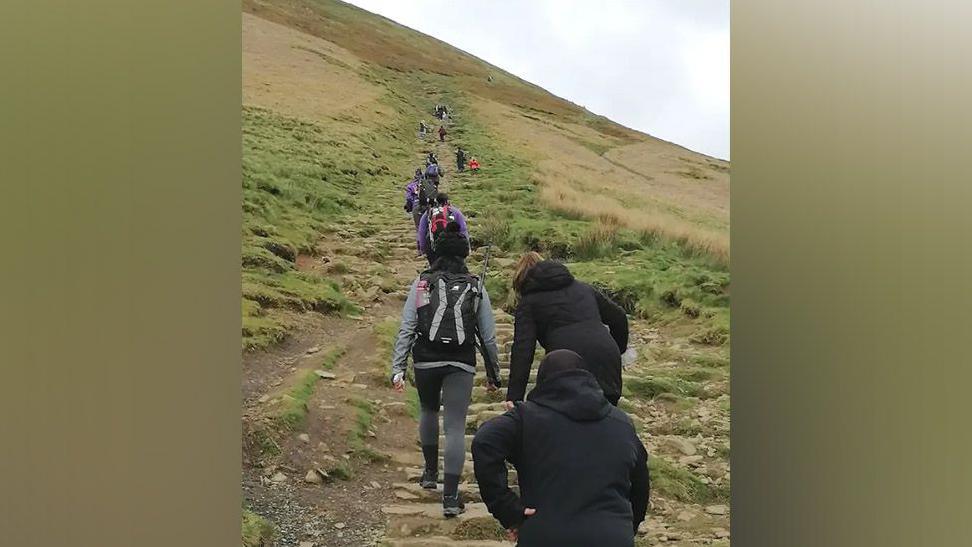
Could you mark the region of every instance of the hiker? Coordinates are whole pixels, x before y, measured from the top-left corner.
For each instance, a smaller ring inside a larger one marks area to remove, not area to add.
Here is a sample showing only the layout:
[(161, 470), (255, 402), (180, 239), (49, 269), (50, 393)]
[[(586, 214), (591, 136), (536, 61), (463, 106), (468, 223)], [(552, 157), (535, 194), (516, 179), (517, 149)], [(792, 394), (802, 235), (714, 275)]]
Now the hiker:
[(429, 153), (426, 160), (426, 166), (430, 165), (431, 164), (437, 164), (438, 162), (437, 157), (434, 152), (429, 152)]
[[(392, 384), (398, 392), (404, 391), (408, 354), (412, 355), (415, 384), (420, 402), (419, 433), (425, 464), (420, 483), (423, 488), (435, 490), (438, 480), (439, 408), (444, 407), (445, 449), (444, 453), (443, 514), (447, 518), (459, 515), (465, 508), (458, 486), (465, 459), (465, 439), (466, 415), (470, 401), (476, 367), (476, 332), (487, 355), (488, 376), (498, 379), (499, 375), (494, 318), (489, 298), (478, 277), (470, 274), (464, 260), (469, 255), (469, 244), (454, 223), (450, 229), (438, 235), (436, 243), (438, 258), (412, 284), (402, 312), (402, 318), (392, 357)], [(494, 392), (500, 385), (488, 382), (487, 389)]]
[(425, 170), (424, 178), (431, 180), (436, 187), (439, 185), (441, 178), (444, 174), (444, 172), (437, 162), (436, 158), (430, 155), (432, 161), (429, 161)]
[(419, 139), (424, 141), (425, 139), (426, 134), (429, 128), (428, 127), (425, 123), (424, 120), (420, 121), (420, 125), (418, 135)]
[(436, 235), (450, 224), (454, 222), (463, 236), (468, 240), (468, 231), (466, 219), (458, 208), (451, 205), (446, 193), (438, 193), (435, 199), (435, 204), (429, 207), (426, 212), (420, 220), (416, 233), (417, 237), (417, 246), (419, 253), (426, 256), (430, 264), (433, 263), (438, 254), (438, 250), (436, 246)]
[[(438, 194), (439, 179), (438, 174), (433, 178), (428, 175), (430, 167), (436, 164), (431, 164), (422, 175), (418, 182), (418, 190), (412, 213), (413, 219), (417, 232), (421, 221), (425, 213), (429, 207), (435, 204), (435, 200)], [(434, 172), (438, 173), (437, 168)]]
[(538, 342), (548, 352), (560, 349), (568, 349), (582, 355), (587, 370), (596, 378), (606, 398), (612, 405), (616, 405), (621, 395), (621, 353), (626, 352), (628, 341), (628, 322), (625, 311), (589, 284), (575, 280), (565, 265), (545, 259), (535, 251), (524, 255), (515, 266), (512, 284), (517, 302), (515, 311), (514, 338), (511, 350), (509, 384), (506, 398), (508, 408), (513, 407), (512, 402), (523, 400), (529, 377), (535, 349)]
[(465, 167), (466, 160), (466, 156), (465, 151), (460, 148), (462, 147), (456, 147), (456, 154), (457, 170), (460, 172), (464, 171)]
[(438, 129), (438, 133), (440, 140), (440, 142), (444, 142), (444, 138), (447, 133), (446, 128), (445, 130), (444, 126), (440, 125), (440, 128)]
[(405, 199), (404, 210), (409, 213), (412, 213), (417, 203), (419, 191), (419, 187), (422, 177), (422, 169), (416, 169), (414, 176), (409, 182), (405, 188)]
[(480, 164), (476, 158), (472, 158), (469, 162), (469, 169), (477, 173), (480, 168)]
[[(647, 453), (626, 413), (610, 404), (580, 355), (568, 350), (556, 350), (547, 354), (539, 365), (537, 383), (525, 402), (516, 403), (515, 408), (484, 423), (475, 434), (471, 448), (475, 475), (482, 498), (491, 514), (508, 530), (508, 538), (520, 547), (564, 547), (569, 546), (632, 547), (635, 533), (647, 513), (650, 486)], [(513, 464), (518, 474), (519, 496), (509, 488), (506, 462)]]

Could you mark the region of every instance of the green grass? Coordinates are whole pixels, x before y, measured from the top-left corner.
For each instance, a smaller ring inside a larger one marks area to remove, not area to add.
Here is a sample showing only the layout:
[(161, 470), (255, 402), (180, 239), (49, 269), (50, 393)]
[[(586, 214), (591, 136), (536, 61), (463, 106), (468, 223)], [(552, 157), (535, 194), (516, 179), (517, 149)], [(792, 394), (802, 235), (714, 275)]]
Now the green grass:
[(340, 480), (351, 480), (354, 476), (354, 472), (350, 463), (346, 461), (340, 460), (327, 470), (329, 477)]
[(417, 389), (412, 386), (406, 386), (406, 402), (408, 415), (417, 421), (420, 414), (420, 403)]
[(313, 371), (305, 371), (300, 377), (297, 383), (282, 396), (274, 413), (274, 419), (278, 426), (291, 430), (297, 430), (303, 426), (307, 415), (307, 402), (313, 394), (315, 386), (320, 377)]
[(376, 409), (372, 403), (362, 398), (353, 398), (347, 402), (355, 408), (355, 417), (348, 435), (349, 445), (354, 455), (370, 463), (387, 461), (390, 459), (388, 455), (380, 452), (366, 444), (365, 440), (372, 427), (373, 419)]
[[(357, 137), (337, 131), (332, 127), (286, 117), (261, 108), (244, 107), (242, 114), (243, 136), (243, 193), (242, 257), (243, 299), (252, 303), (243, 306), (243, 349), (263, 348), (281, 341), (293, 324), (287, 312), (347, 313), (354, 310), (334, 282), (318, 275), (297, 272), (295, 262), (299, 254), (314, 254), (317, 241), (332, 224), (338, 223), (350, 211), (358, 211), (360, 189), (378, 181), (386, 181), (393, 171), (381, 154), (375, 153), (374, 136)], [(390, 146), (386, 148), (404, 155), (404, 150)]]
[(243, 547), (262, 547), (275, 544), (276, 538), (276, 532), (274, 526), (266, 519), (248, 509), (244, 508), (242, 512), (242, 543)]
[(653, 456), (649, 462), (649, 470), (652, 490), (663, 496), (675, 499), (682, 502), (702, 504), (716, 502), (728, 501), (729, 495), (729, 489), (727, 485), (714, 486), (703, 483), (700, 478), (689, 470), (677, 467), (661, 457)]
[(321, 364), (321, 368), (324, 370), (332, 370), (340, 358), (346, 353), (347, 349), (344, 345), (335, 348), (325, 353), (324, 357)]
[(703, 393), (702, 384), (678, 378), (662, 376), (647, 376), (642, 378), (625, 378), (623, 388), (627, 396), (653, 399), (661, 394), (666, 393), (681, 397), (696, 397)]

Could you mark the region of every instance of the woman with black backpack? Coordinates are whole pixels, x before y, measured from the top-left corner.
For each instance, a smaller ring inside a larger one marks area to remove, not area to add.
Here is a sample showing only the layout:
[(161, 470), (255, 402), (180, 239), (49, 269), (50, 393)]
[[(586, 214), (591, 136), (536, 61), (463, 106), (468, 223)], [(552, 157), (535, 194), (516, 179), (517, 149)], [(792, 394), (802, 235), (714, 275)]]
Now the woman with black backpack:
[(393, 351), (391, 382), (398, 392), (404, 391), (408, 354), (412, 354), (415, 382), (420, 402), (419, 435), (426, 467), (420, 480), (422, 488), (435, 489), (438, 479), (439, 407), (444, 407), (444, 422), (446, 445), (444, 453), (443, 513), (447, 518), (456, 516), (464, 511), (464, 504), (458, 491), (458, 486), (465, 459), (465, 425), (476, 366), (476, 340), (478, 336), (487, 356), (488, 376), (498, 380), (489, 382), (488, 389), (494, 390), (499, 387), (498, 353), (496, 345), (494, 319), (488, 295), (477, 277), (470, 274), (464, 260), (469, 255), (469, 244), (456, 223), (451, 223), (444, 232), (436, 235), (436, 260), (413, 282), (403, 309), (401, 324)]

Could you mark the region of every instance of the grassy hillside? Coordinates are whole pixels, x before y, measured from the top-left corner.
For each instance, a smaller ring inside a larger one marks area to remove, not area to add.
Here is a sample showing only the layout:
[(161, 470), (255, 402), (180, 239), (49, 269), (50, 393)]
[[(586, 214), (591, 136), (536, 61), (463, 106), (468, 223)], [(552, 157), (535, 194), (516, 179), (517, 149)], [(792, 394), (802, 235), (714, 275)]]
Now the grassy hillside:
[(512, 254), (531, 248), (571, 262), (577, 274), (610, 290), (635, 314), (697, 331), (698, 339), (723, 344), (728, 334), (728, 164), (615, 124), (446, 44), (341, 2), (314, 0), (244, 0), (244, 164), (243, 289), (244, 347), (263, 347), (282, 339), (304, 311), (353, 313), (334, 280), (303, 274), (297, 266), (300, 254), (314, 255), (314, 243), (323, 231), (338, 229), (347, 212), (366, 207), (400, 207), (399, 203), (376, 203), (374, 189), (403, 183), (417, 163), (412, 152), (418, 119), (431, 120), (430, 107), (439, 101), (450, 105), (460, 118), (449, 139), (477, 156), (486, 168), (476, 177), (453, 178), (455, 202), (469, 214), (476, 241), (489, 240)]
[[(509, 282), (515, 260), (528, 249), (565, 261), (577, 277), (600, 287), (627, 310), (632, 319), (630, 343), (642, 355), (624, 371), (624, 397), (619, 405), (630, 414), (652, 455), (653, 517), (638, 536), (638, 546), (683, 539), (728, 546), (729, 446), (729, 251), (728, 164), (618, 125), (441, 42), (335, 0), (243, 0), (243, 223), (242, 298), (244, 365), (244, 545), (292, 544), (325, 513), (347, 525), (347, 536), (328, 536), (335, 545), (367, 545), (374, 527), (405, 536), (399, 521), (380, 512), (379, 506), (400, 502), (387, 488), (418, 455), (412, 428), (402, 425), (417, 409), (414, 389), (403, 402), (387, 389), (387, 360), (405, 290), (424, 261), (414, 256), (412, 219), (402, 209), (402, 188), (426, 153), (435, 149), (446, 172), (442, 185), (467, 217), (477, 261), (483, 244), (491, 242), (494, 258), (487, 284), (494, 307), (510, 310)], [(418, 120), (431, 121), (435, 103), (446, 103), (454, 114), (446, 144), (417, 139)], [(447, 530), (437, 517), (404, 524), (415, 533), (473, 539), (466, 529)], [(496, 413), (497, 396), (476, 385), (472, 429)], [(459, 144), (484, 166), (480, 173), (457, 173), (451, 152)], [(512, 317), (497, 310), (501, 348), (512, 342)], [(497, 524), (485, 517), (482, 538), (492, 537)], [(322, 490), (306, 481), (304, 473), (329, 483)], [(299, 510), (285, 509), (298, 502), (309, 504)]]

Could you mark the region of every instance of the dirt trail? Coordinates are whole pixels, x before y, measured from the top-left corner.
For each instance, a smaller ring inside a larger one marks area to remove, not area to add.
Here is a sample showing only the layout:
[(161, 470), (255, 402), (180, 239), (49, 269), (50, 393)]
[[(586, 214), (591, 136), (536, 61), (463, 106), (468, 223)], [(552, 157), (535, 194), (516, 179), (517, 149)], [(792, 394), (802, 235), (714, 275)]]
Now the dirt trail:
[[(461, 489), (467, 504), (467, 513), (448, 521), (441, 514), (441, 490), (425, 491), (416, 484), (423, 464), (412, 402), (389, 389), (389, 346), (409, 284), (426, 263), (416, 256), (414, 226), (401, 207), (405, 176), (400, 182), (368, 190), (371, 207), (321, 239), (316, 257), (300, 256), (297, 267), (339, 280), (343, 290), (363, 309), (359, 317), (343, 318), (308, 315), (301, 330), (274, 350), (244, 354), (243, 483), (245, 505), (277, 526), (280, 546), (503, 546), (503, 532), (480, 501), (468, 452), (473, 433), (483, 421), (502, 413), (502, 392), (486, 392), (484, 368), (479, 366), (467, 421), (466, 462)], [(728, 458), (720, 451), (723, 441), (728, 450), (728, 408), (722, 409), (722, 396), (702, 400), (690, 408), (676, 401), (635, 399), (623, 405), (636, 421), (652, 456), (665, 455), (681, 469), (692, 469), (711, 481), (728, 481)], [(719, 506), (709, 507), (652, 494), (654, 508), (639, 537), (639, 544), (710, 544), (728, 536), (728, 514)], [(444, 192), (472, 173), (456, 173), (453, 143), (428, 136), (426, 142), (415, 141), (415, 165), (421, 164), (428, 151), (434, 150), (445, 169)], [(632, 321), (631, 343), (643, 354), (686, 349), (685, 340), (671, 340), (646, 322)], [(308, 375), (313, 375), (305, 416), (295, 422), (282, 421), (281, 414)], [(504, 382), (513, 333), (512, 317), (496, 308), (497, 333)], [(645, 360), (626, 371), (626, 377), (639, 377), (667, 363)], [(706, 390), (721, 390), (721, 376), (702, 382)], [(692, 429), (676, 427), (687, 419), (694, 420)], [(508, 268), (512, 258), (497, 254)], [(480, 260), (476, 252), (469, 263)]]

